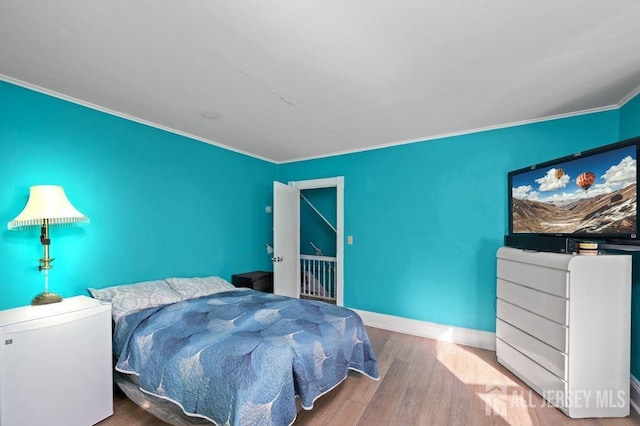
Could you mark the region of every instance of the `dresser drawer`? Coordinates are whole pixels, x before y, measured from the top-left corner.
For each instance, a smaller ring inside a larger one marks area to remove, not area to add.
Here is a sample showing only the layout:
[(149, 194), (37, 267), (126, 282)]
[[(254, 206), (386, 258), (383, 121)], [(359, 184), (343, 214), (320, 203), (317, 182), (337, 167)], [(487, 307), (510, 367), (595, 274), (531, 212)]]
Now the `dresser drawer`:
[(568, 300), (564, 298), (547, 293), (542, 292), (506, 281), (499, 278), (497, 281), (497, 296), (501, 299), (528, 310), (536, 313), (539, 315), (564, 325), (568, 325)]
[(565, 298), (569, 298), (569, 289), (568, 285), (569, 275), (568, 271), (551, 268), (503, 259), (499, 259), (497, 263), (497, 272), (498, 278), (514, 283), (559, 296)]
[(568, 341), (568, 328), (550, 320), (525, 310), (519, 307), (499, 299), (497, 301), (497, 314), (498, 318), (506, 322), (535, 337), (562, 352), (568, 353), (567, 343)]
[(496, 327), (496, 335), (497, 337), (542, 366), (557, 376), (568, 381), (568, 359), (567, 355), (548, 345), (501, 320), (497, 320)]
[(506, 367), (545, 398), (560, 398), (555, 400), (548, 399), (551, 404), (562, 408), (567, 407), (564, 398), (567, 394), (567, 382), (561, 379), (504, 342), (500, 339), (496, 339), (496, 350), (498, 362)]

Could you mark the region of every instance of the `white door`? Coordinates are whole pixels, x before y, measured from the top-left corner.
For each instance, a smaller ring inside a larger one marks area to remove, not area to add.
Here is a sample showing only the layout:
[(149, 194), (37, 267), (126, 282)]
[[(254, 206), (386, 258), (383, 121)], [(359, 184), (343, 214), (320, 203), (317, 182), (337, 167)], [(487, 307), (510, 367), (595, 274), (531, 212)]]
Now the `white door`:
[(299, 299), (300, 289), (300, 262), (299, 257), (300, 249), (299, 245), (300, 199), (299, 189), (277, 182), (274, 182), (273, 234), (274, 238), (273, 268), (274, 272), (274, 293)]

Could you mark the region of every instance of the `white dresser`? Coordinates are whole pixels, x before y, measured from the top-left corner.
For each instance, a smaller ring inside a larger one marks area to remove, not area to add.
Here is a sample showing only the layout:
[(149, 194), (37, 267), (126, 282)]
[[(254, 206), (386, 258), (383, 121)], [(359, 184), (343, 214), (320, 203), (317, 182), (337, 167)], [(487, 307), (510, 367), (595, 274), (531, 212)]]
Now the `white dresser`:
[(497, 253), (497, 315), (496, 326), (498, 362), (506, 367), (552, 404), (571, 417), (622, 417), (629, 415), (630, 362), (631, 255), (599, 255), (591, 256), (527, 251), (503, 246)]
[(58, 303), (40, 306), (28, 306), (0, 311), (0, 426), (86, 426), (94, 424), (113, 414), (113, 387), (111, 337), (111, 306), (85, 296), (69, 297)]

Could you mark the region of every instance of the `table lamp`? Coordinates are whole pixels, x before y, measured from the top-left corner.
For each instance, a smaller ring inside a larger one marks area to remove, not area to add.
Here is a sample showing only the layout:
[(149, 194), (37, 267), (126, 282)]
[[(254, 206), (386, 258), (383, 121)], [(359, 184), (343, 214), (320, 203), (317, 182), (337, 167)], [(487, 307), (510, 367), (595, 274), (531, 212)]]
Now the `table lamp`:
[(52, 267), (53, 258), (49, 258), (49, 247), (50, 243), (49, 232), (49, 226), (89, 221), (89, 219), (77, 210), (69, 201), (62, 187), (50, 185), (31, 186), (28, 201), (22, 212), (7, 225), (9, 230), (27, 229), (36, 226), (41, 226), (40, 240), (44, 250), (43, 258), (39, 259), (39, 270), (44, 272), (44, 292), (36, 296), (32, 301), (31, 305), (43, 305), (62, 301), (62, 297), (48, 291), (48, 272)]

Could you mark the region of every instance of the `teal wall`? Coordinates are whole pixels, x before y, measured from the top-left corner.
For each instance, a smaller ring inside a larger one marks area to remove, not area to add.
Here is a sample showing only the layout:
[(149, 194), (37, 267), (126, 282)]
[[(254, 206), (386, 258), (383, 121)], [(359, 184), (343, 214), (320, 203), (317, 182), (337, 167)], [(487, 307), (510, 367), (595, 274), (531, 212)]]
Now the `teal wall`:
[(31, 297), (43, 290), (43, 281), (37, 270), (38, 259), (42, 256), (38, 230), (8, 231), (5, 224), (15, 217), (25, 205), (31, 184), (62, 184), (72, 203), (92, 221), (88, 224), (68, 228), (56, 227), (51, 229), (51, 257), (57, 258), (50, 276), (50, 290), (66, 296), (85, 294), (88, 286), (99, 287), (174, 276), (220, 275), (229, 280), (232, 273), (272, 268), (264, 249), (265, 242), (271, 241), (271, 216), (264, 213), (264, 206), (272, 203), (271, 187), (277, 173), (277, 165), (103, 113), (6, 83), (0, 82), (0, 227), (0, 309), (30, 304)]
[[(632, 300), (632, 334), (631, 369), (632, 373), (635, 377), (640, 378), (640, 255), (636, 254), (633, 257), (633, 277)], [(620, 111), (620, 139), (627, 139), (633, 137), (640, 136), (640, 95), (638, 95), (622, 107)]]
[(344, 301), (346, 306), (381, 313), (420, 320), (490, 331), (495, 330), (495, 254), (507, 229), (507, 171), (616, 141), (618, 134), (618, 111), (600, 113), (538, 123), (327, 158), (283, 164), (279, 169), (279, 180), (283, 182), (335, 176), (345, 176), (345, 236), (353, 235), (354, 245), (345, 245), (345, 272)]
[[(345, 175), (345, 234), (354, 236), (354, 245), (345, 245), (345, 306), (408, 318), (489, 331), (494, 331), (495, 253), (507, 228), (506, 175), (508, 171), (640, 134), (640, 97), (636, 97), (622, 109), (327, 158), (277, 165), (119, 118), (0, 81), (0, 268), (0, 309), (29, 304), (31, 297), (42, 290), (42, 279), (37, 270), (37, 260), (42, 254), (37, 230), (7, 231), (4, 224), (15, 217), (25, 205), (30, 184), (60, 184), (76, 207), (91, 218), (91, 223), (69, 228), (52, 228), (51, 256), (57, 258), (51, 273), (51, 289), (67, 296), (86, 293), (87, 286), (99, 287), (167, 277), (217, 274), (229, 279), (232, 273), (272, 268), (263, 246), (271, 240), (271, 215), (264, 214), (264, 206), (272, 204), (272, 180), (289, 181)], [(640, 377), (640, 304), (634, 284), (632, 373)], [(640, 282), (637, 271), (633, 283)]]
[(637, 95), (623, 106), (620, 111), (620, 140), (627, 139), (634, 137), (640, 136), (640, 95)]
[[(324, 256), (336, 256), (336, 233), (313, 209), (306, 201), (302, 200), (300, 207), (300, 245), (302, 254), (308, 254), (313, 255), (317, 254), (309, 242), (313, 242), (321, 251)], [(324, 217), (334, 228), (337, 226), (336, 215), (336, 187), (330, 188), (321, 188), (317, 189), (303, 190), (302, 193), (305, 197)]]

